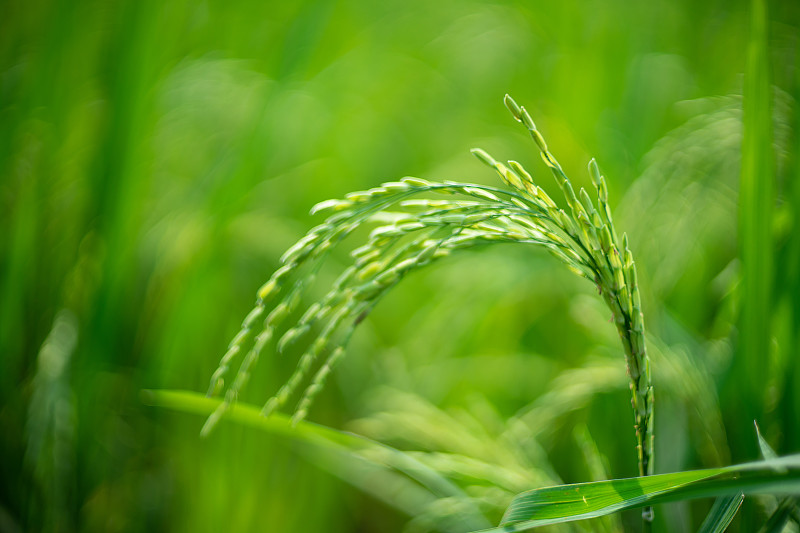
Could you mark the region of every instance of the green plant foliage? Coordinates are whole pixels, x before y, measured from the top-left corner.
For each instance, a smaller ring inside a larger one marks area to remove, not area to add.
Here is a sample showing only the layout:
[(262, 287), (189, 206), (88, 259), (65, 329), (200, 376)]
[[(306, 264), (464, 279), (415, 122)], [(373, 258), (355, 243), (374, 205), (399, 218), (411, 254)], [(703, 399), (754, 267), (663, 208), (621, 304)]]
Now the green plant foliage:
[(744, 499), (744, 494), (741, 492), (735, 495), (718, 497), (715, 501), (709, 513), (697, 533), (721, 533), (725, 531), (736, 515)]
[[(543, 526), (602, 517), (627, 509), (680, 500), (730, 494), (718, 498), (699, 531), (724, 531), (733, 519), (744, 498), (744, 494), (800, 494), (800, 455), (796, 455), (719, 468), (642, 477), (562, 485), (525, 492), (515, 497), (505, 514), (500, 528), (486, 529), (486, 532), (524, 531)], [(310, 444), (317, 453), (309, 455), (311, 459), (363, 489), (369, 491), (368, 476), (351, 476), (352, 468), (342, 468), (342, 463), (368, 463), (371, 470), (398, 471), (418, 482), (440, 501), (447, 499), (453, 503), (447, 518), (463, 520), (463, 524), (475, 524), (479, 518), (469, 516), (469, 512), (477, 510), (469, 505), (470, 498), (440, 474), (446, 470), (440, 461), (433, 469), (424, 461), (431, 458), (403, 452), (360, 436), (305, 422), (299, 422), (278, 413), (265, 418), (258, 408), (240, 403), (229, 407), (227, 415), (231, 420), (276, 435)], [(215, 411), (221, 401), (184, 391), (143, 391), (143, 400), (146, 404), (206, 416)], [(787, 505), (782, 505), (778, 516), (785, 517)], [(462, 463), (455, 470), (462, 473), (467, 470)], [(493, 483), (503, 486), (496, 478)]]
[[(772, 110), (773, 101), (769, 69), (767, 1), (755, 0), (751, 2), (752, 20), (748, 45), (743, 104), (743, 119), (742, 164), (740, 192), (742, 205), (739, 217), (742, 269), (742, 292), (739, 351), (734, 367), (737, 378), (737, 389), (756, 386), (767, 379), (764, 366), (757, 363), (759, 355), (769, 352), (772, 305), (773, 261), (772, 213), (775, 202), (774, 166)], [(748, 420), (757, 416), (750, 404), (742, 404), (743, 420)], [(753, 391), (747, 396), (756, 396), (757, 392)]]
[[(326, 351), (331, 351), (299, 401), (294, 420), (302, 420), (355, 329), (384, 295), (410, 272), (458, 250), (493, 242), (543, 245), (575, 273), (593, 282), (611, 311), (621, 339), (630, 375), (639, 455), (639, 470), (642, 475), (652, 472), (652, 389), (636, 270), (625, 234), (617, 238), (608, 204), (608, 186), (593, 159), (588, 168), (597, 194), (594, 202), (583, 188), (578, 199), (571, 183), (552, 154), (527, 111), (506, 94), (505, 102), (513, 116), (527, 128), (563, 193), (570, 212), (564, 211), (534, 182), (530, 174), (517, 162), (500, 163), (478, 148), (472, 151), (479, 159), (496, 171), (511, 190), (464, 183), (433, 183), (417, 178), (407, 178), (365, 191), (350, 193), (342, 200), (328, 200), (313, 207), (312, 214), (323, 211), (334, 212), (282, 255), (282, 267), (259, 289), (256, 307), (248, 314), (212, 376), (209, 394), (224, 388), (224, 378), (239, 352), (246, 352), (234, 381), (225, 391), (225, 401), (204, 426), (203, 433), (208, 434), (248, 381), (253, 367), (277, 327), (297, 307), (306, 284), (311, 283), (329, 249), (367, 222), (390, 222), (371, 231), (368, 243), (351, 253), (355, 263), (341, 274), (324, 298), (308, 307), (296, 325), (292, 326), (276, 344), (280, 353), (319, 323), (324, 325), (303, 353), (294, 373), (262, 409), (266, 416), (283, 406), (309, 373), (314, 362)], [(268, 302), (286, 285), (289, 292), (267, 315), (251, 349), (245, 347)], [(421, 192), (463, 196), (469, 200), (409, 199)], [(309, 263), (308, 271), (295, 281), (286, 281)], [(339, 340), (333, 340), (338, 330), (347, 322)]]
[[(303, 421), (295, 421), (279, 412), (265, 418), (258, 408), (240, 403), (228, 409), (229, 420), (305, 444), (310, 447), (302, 450), (305, 457), (327, 470), (363, 490), (372, 492), (411, 515), (422, 517), (443, 500), (454, 502), (454, 510), (436, 522), (447, 531), (460, 531), (485, 527), (490, 525), (475, 506), (469, 505), (471, 499), (456, 485), (437, 471), (411, 455), (364, 437)], [(177, 410), (186, 413), (208, 415), (215, 411), (221, 403), (191, 391), (142, 391), (142, 401), (147, 405)], [(396, 473), (405, 474), (400, 478)]]
[[(384, 296), (408, 274), (456, 251), (494, 242), (541, 245), (575, 273), (593, 282), (612, 314), (622, 344), (630, 380), (640, 476), (653, 473), (653, 389), (645, 341), (643, 316), (636, 270), (626, 233), (618, 238), (608, 202), (608, 186), (593, 158), (589, 163), (589, 173), (597, 195), (594, 201), (582, 187), (578, 195), (527, 111), (506, 94), (504, 102), (514, 118), (527, 129), (560, 188), (569, 210), (561, 209), (518, 162), (499, 163), (481, 149), (474, 149), (472, 154), (497, 172), (510, 190), (453, 182), (440, 183), (408, 177), (367, 190), (350, 193), (343, 200), (328, 200), (316, 205), (310, 213), (333, 212), (322, 224), (314, 228), (281, 256), (282, 265), (258, 291), (256, 305), (245, 319), (213, 375), (208, 394), (225, 389), (224, 401), (203, 426), (202, 434), (207, 436), (240, 394), (265, 346), (271, 341), (277, 328), (298, 306), (306, 286), (311, 283), (330, 249), (367, 222), (390, 222), (371, 231), (368, 243), (350, 253), (354, 261), (336, 280), (328, 294), (308, 307), (297, 322), (277, 342), (277, 352), (282, 352), (320, 323), (320, 333), (305, 347), (293, 374), (261, 410), (266, 417), (284, 405), (310, 372), (317, 359), (329, 352), (304, 391), (293, 416), (296, 422), (303, 419), (357, 327)], [(247, 345), (268, 303), (286, 286), (286, 295), (269, 311), (249, 350)], [(469, 200), (435, 200), (411, 198), (422, 192), (462, 196)], [(225, 388), (225, 376), (240, 352), (246, 352), (232, 384)], [(652, 509), (643, 511), (646, 522), (652, 521)]]
[[(504, 92), (524, 103), (581, 201), (581, 187), (602, 216), (586, 163), (594, 156), (600, 164), (619, 241), (624, 231), (635, 260), (655, 401), (655, 473), (715, 468), (756, 459), (758, 451), (752, 420), (780, 457), (800, 451), (800, 214), (798, 16), (796, 2), (762, 2), (763, 18), (746, 2), (567, 0), (557, 2), (302, 0), (281, 2), (6, 0), (0, 14), (0, 531), (83, 532), (283, 531), (463, 533), (497, 525), (516, 494), (541, 487), (638, 476), (637, 442), (618, 328), (593, 283), (574, 275), (543, 246), (500, 242), (454, 249), (411, 271), (380, 297), (347, 341), (346, 355), (325, 365), (354, 319), (344, 319), (282, 406), (268, 418), (289, 425), (283, 412), (366, 437), (410, 458), (426, 476), (386, 465), (379, 447), (357, 451), (303, 441), (304, 419), (293, 433), (225, 422), (201, 440), (202, 417), (143, 404), (141, 389), (206, 390), (229, 340), (239, 332), (258, 286), (282, 266), (280, 256), (323, 219), (347, 211), (308, 212), (313, 205), (411, 174), (445, 186), (448, 179), (479, 186), (477, 196), (420, 191), (405, 200), (490, 204), (486, 191), (508, 205), (510, 191), (468, 153), (479, 145), (505, 166), (512, 155), (565, 214), (572, 211), (531, 136), (498, 106)], [(227, 414), (237, 421), (239, 407), (263, 405), (283, 387), (326, 323), (286, 336), (312, 305), (322, 301), (376, 227), (404, 224), (392, 214), (370, 219), (327, 251), (290, 313), (278, 323)], [(749, 494), (727, 531), (797, 528), (796, 498)], [(228, 391), (270, 313), (298, 280), (314, 271), (308, 258), (252, 322), (215, 393)], [(651, 532), (697, 531), (712, 508), (711, 499), (657, 505)], [(641, 529), (640, 509), (551, 526), (543, 531), (616, 533)], [(398, 239), (395, 251), (431, 230), (432, 243), (457, 226), (455, 212), (448, 224), (419, 228)], [(412, 204), (383, 209), (415, 218), (437, 207)], [(313, 404), (296, 409), (320, 370), (334, 367), (311, 393)], [(736, 230), (744, 219), (757, 223), (759, 238)], [(770, 164), (770, 186), (748, 161)], [(496, 240), (503, 219), (486, 220)], [(763, 135), (771, 118), (772, 143)]]
[[(522, 531), (539, 526), (597, 517), (627, 509), (679, 500), (712, 496), (723, 494), (757, 493), (800, 494), (800, 456), (789, 456), (777, 459), (713, 469), (665, 474), (636, 478), (569, 485), (540, 489), (521, 494), (514, 500), (506, 513), (501, 527), (492, 531)], [(733, 513), (742, 501), (734, 497), (736, 503)]]

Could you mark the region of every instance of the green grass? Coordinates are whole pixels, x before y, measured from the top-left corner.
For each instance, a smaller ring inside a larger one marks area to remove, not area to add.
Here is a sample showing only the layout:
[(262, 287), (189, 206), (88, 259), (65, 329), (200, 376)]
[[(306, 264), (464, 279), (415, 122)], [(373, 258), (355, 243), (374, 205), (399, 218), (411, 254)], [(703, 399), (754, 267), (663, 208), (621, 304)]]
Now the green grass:
[[(386, 294), (412, 272), (457, 252), (488, 244), (513, 243), (544, 247), (576, 274), (592, 281), (611, 314), (622, 344), (631, 389), (639, 478), (538, 489), (515, 496), (504, 516), (500, 530), (525, 530), (547, 525), (601, 517), (627, 509), (643, 507), (643, 530), (650, 531), (653, 520), (652, 504), (710, 495), (720, 496), (700, 529), (725, 531), (741, 506), (744, 493), (791, 495), (800, 493), (794, 471), (798, 469), (796, 458), (786, 458), (787, 463), (754, 467), (769, 471), (764, 476), (748, 476), (751, 467), (729, 467), (651, 477), (654, 471), (653, 389), (635, 264), (625, 232), (618, 238), (608, 203), (608, 186), (593, 158), (588, 166), (597, 197), (594, 201), (582, 187), (578, 195), (527, 111), (506, 94), (505, 103), (514, 118), (527, 129), (562, 192), (568, 210), (561, 209), (516, 160), (501, 164), (481, 149), (473, 149), (471, 153), (497, 173), (508, 189), (449, 181), (442, 183), (407, 177), (363, 191), (350, 193), (340, 200), (327, 200), (312, 207), (311, 214), (326, 212), (330, 215), (283, 254), (280, 267), (258, 291), (256, 305), (248, 314), (211, 379), (208, 395), (224, 393), (224, 398), (209, 416), (200, 434), (207, 437), (236, 403), (260, 356), (286, 318), (295, 311), (330, 251), (362, 226), (381, 223), (371, 231), (366, 244), (350, 252), (353, 262), (334, 282), (323, 298), (311, 304), (277, 341), (278, 354), (307, 337), (295, 370), (260, 412), (267, 419), (285, 405), (311, 373), (318, 359), (327, 353), (302, 394), (292, 417), (293, 426), (301, 422), (344, 352), (354, 332)], [(760, 449), (767, 462), (780, 460), (756, 427)], [(226, 387), (225, 378), (241, 352), (245, 354), (236, 375)], [(457, 199), (420, 199), (415, 196), (428, 193)], [(747, 134), (743, 177), (748, 167)], [(778, 509), (792, 505), (791, 497), (782, 501)], [(250, 339), (264, 313), (260, 332)], [(286, 293), (276, 304), (271, 303), (284, 288)], [(449, 515), (461, 513), (454, 507)]]
[[(768, 383), (770, 366), (772, 359), (770, 341), (772, 334), (774, 250), (773, 225), (775, 194), (772, 103), (773, 95), (769, 65), (767, 2), (753, 1), (752, 6), (750, 36), (748, 44), (743, 105), (742, 167), (740, 181), (739, 239), (742, 270), (739, 336), (734, 366), (736, 397), (743, 389), (748, 392), (743, 396), (759, 400), (740, 404), (742, 421), (759, 418), (767, 399), (761, 397), (764, 383)], [(741, 441), (746, 441), (740, 423), (732, 431)], [(742, 451), (752, 454), (755, 450), (752, 440)]]
[[(764, 444), (769, 452), (763, 461), (717, 468), (634, 478), (555, 486), (524, 492), (516, 496), (505, 513), (500, 526), (485, 531), (498, 532), (526, 531), (544, 526), (603, 517), (626, 509), (639, 508), (655, 504), (721, 495), (701, 526), (701, 531), (724, 531), (734, 517), (746, 494), (800, 494), (800, 454), (779, 458)], [(436, 498), (468, 500), (468, 496), (439, 472), (428, 467), (413, 456), (359, 436), (292, 419), (278, 413), (265, 417), (256, 407), (236, 404), (228, 407), (226, 413), (230, 420), (312, 446), (311, 460), (342, 476), (341, 464), (366, 462), (372, 471), (402, 473), (418, 482)], [(183, 391), (143, 391), (144, 404), (195, 414), (211, 415), (223, 404), (219, 401)], [(345, 479), (363, 490), (372, 490), (379, 497), (388, 495), (390, 491), (369, 486), (363, 478), (351, 475), (352, 470), (343, 468)], [(468, 506), (453, 506), (449, 518), (462, 520), (469, 525), (471, 517), (463, 515)], [(793, 508), (794, 504), (789, 497), (778, 508), (778, 516), (787, 515), (785, 508)], [(340, 470), (332, 467), (338, 462)]]
[[(201, 434), (207, 436), (239, 397), (261, 355), (286, 317), (295, 312), (308, 286), (313, 284), (326, 256), (336, 245), (368, 223), (387, 224), (373, 228), (366, 244), (352, 251), (353, 265), (345, 269), (324, 297), (310, 305), (278, 341), (276, 351), (282, 353), (299, 340), (308, 339), (293, 373), (261, 410), (265, 418), (285, 405), (312, 372), (318, 358), (325, 357), (301, 395), (292, 419), (296, 423), (305, 418), (311, 405), (344, 352), (357, 327), (387, 293), (412, 272), (457, 252), (486, 244), (517, 243), (544, 247), (576, 274), (592, 282), (609, 309), (621, 341), (631, 389), (639, 476), (652, 475), (654, 454), (653, 415), (654, 396), (636, 268), (626, 234), (617, 235), (608, 202), (608, 186), (594, 159), (587, 165), (595, 191), (594, 201), (582, 187), (578, 195), (527, 111), (506, 94), (505, 103), (514, 118), (527, 129), (562, 192), (568, 210), (559, 207), (518, 162), (499, 163), (481, 149), (472, 149), (473, 154), (496, 172), (509, 189), (453, 182), (440, 183), (409, 177), (364, 191), (349, 193), (343, 200), (328, 200), (316, 205), (310, 213), (327, 212), (331, 215), (283, 254), (280, 267), (258, 291), (256, 305), (248, 314), (212, 376), (208, 395), (224, 392), (224, 400), (203, 426)], [(225, 386), (225, 378), (240, 353), (244, 354), (236, 376)], [(416, 195), (428, 193), (457, 199), (419, 199)], [(648, 507), (643, 514), (646, 524), (652, 523), (652, 509)], [(286, 294), (273, 307), (271, 302), (284, 287)], [(261, 330), (254, 335), (263, 314)]]
[[(498, 523), (515, 494), (536, 487), (637, 476), (636, 441), (618, 335), (593, 287), (536, 248), (501, 245), (466, 251), (408, 275), (363, 321), (307, 417), (390, 445), (454, 479), (468, 499), (440, 499), (390, 475), (405, 503), (397, 508), (339, 480), (308, 456), (292, 453), (292, 440), (228, 423), (200, 440), (201, 419), (142, 405), (140, 389), (204, 390), (229, 340), (236, 334), (260, 284), (279, 267), (280, 255), (318, 221), (309, 206), (408, 175), (498, 185), (467, 151), (477, 145), (496, 155), (513, 155), (555, 199), (557, 192), (529, 139), (498, 106), (506, 91), (525, 102), (576, 188), (592, 189), (585, 163), (594, 155), (606, 176), (615, 224), (626, 231), (636, 262), (657, 399), (655, 469), (659, 473), (711, 468), (757, 459), (752, 416), (780, 456), (798, 452), (797, 263), (797, 13), (792, 3), (771, 3), (767, 40), (772, 84), (778, 88), (772, 107), (775, 154), (769, 345), (765, 383), (749, 383), (742, 393), (738, 340), (745, 287), (737, 231), (741, 198), (742, 74), (747, 77), (748, 3), (657, 2), (633, 7), (630, 3), (418, 2), (168, 3), (47, 0), (9, 1), (0, 8), (0, 486), (0, 528), (13, 530), (150, 531), (197, 530), (464, 531)], [(288, 346), (283, 356), (266, 349), (238, 401), (261, 405), (293, 372), (300, 348)], [(653, 531), (696, 530), (709, 513), (710, 499), (657, 508)], [(775, 499), (748, 496), (728, 531), (751, 531), (780, 506)], [(347, 246), (330, 254), (300, 307), (316, 302), (350, 260)], [(629, 511), (557, 530), (637, 530), (640, 511)], [(454, 506), (469, 506), (475, 521), (445, 526)], [(736, 401), (760, 409), (744, 419)]]

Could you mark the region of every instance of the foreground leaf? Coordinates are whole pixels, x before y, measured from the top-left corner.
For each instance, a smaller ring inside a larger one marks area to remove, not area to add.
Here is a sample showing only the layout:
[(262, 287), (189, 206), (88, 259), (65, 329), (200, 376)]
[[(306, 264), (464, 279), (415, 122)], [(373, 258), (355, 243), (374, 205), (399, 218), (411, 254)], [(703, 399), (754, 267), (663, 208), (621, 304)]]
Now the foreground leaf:
[(725, 531), (737, 513), (744, 499), (744, 494), (740, 492), (732, 496), (724, 496), (717, 498), (709, 513), (697, 533), (721, 533)]
[(557, 486), (528, 491), (517, 496), (507, 511), (500, 527), (486, 531), (502, 533), (527, 530), (540, 526), (598, 517), (628, 509), (682, 500), (742, 493), (747, 494), (800, 494), (800, 454), (780, 458), (726, 467), (624, 479)]

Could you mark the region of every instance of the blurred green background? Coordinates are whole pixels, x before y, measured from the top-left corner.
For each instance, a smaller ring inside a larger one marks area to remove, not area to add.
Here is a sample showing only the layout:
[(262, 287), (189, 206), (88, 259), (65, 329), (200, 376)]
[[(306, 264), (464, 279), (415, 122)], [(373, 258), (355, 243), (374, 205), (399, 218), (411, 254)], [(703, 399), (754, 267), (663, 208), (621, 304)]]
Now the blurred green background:
[[(798, 6), (794, 1), (770, 4), (770, 46), (775, 144), (774, 207), (767, 214), (775, 239), (760, 249), (774, 259), (771, 299), (759, 312), (767, 318), (766, 354), (736, 349), (740, 269), (737, 233), (743, 80), (748, 33), (748, 2), (724, 1), (383, 1), (201, 2), (6, 0), (0, 4), (0, 531), (464, 531), (483, 523), (447, 521), (460, 503), (417, 493), (413, 482), (395, 486), (320, 459), (293, 440), (225, 423), (208, 439), (199, 439), (202, 418), (142, 405), (141, 389), (205, 390), (215, 366), (283, 251), (320, 220), (307, 214), (314, 203), (406, 175), (493, 184), (497, 179), (468, 154), (473, 145), (524, 163), (551, 192), (553, 183), (529, 141), (501, 104), (506, 91), (528, 108), (573, 182), (587, 187), (586, 162), (594, 155), (609, 180), (617, 227), (628, 231), (640, 273), (656, 386), (656, 470), (660, 473), (758, 458), (752, 422), (737, 406), (751, 406), (767, 439), (780, 454), (800, 450), (800, 284), (798, 132)], [(462, 254), (408, 278), (364, 323), (310, 415), (310, 420), (364, 434), (405, 450), (464, 488), (472, 505), (494, 524), (513, 493), (547, 484), (636, 475), (634, 440), (624, 364), (613, 327), (593, 289), (540, 250), (499, 246)], [(275, 357), (269, 349), (242, 399), (263, 404), (294, 367), (295, 356)], [(711, 503), (702, 500), (658, 509), (657, 531), (694, 531)], [(750, 501), (734, 529), (751, 532), (776, 503), (768, 498)], [(615, 531), (638, 527), (636, 513), (574, 529)], [(745, 391), (737, 380), (737, 367), (755, 359), (763, 374)], [(348, 250), (341, 250), (322, 269), (325, 280), (345, 267)]]

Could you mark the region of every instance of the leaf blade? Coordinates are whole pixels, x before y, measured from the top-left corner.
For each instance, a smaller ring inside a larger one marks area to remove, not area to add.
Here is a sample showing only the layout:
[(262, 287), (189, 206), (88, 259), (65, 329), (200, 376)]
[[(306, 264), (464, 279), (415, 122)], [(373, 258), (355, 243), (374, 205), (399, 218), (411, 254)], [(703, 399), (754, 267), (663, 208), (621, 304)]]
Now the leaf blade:
[(800, 454), (775, 459), (711, 469), (569, 485), (539, 489), (520, 494), (512, 502), (499, 528), (486, 530), (486, 533), (506, 533), (531, 529), (540, 526), (598, 517), (628, 509), (688, 499), (736, 494), (740, 492), (747, 494), (754, 493), (800, 494)]
[(730, 496), (722, 496), (716, 499), (712, 507), (697, 533), (723, 533), (727, 528), (736, 515), (744, 499), (744, 494), (740, 491), (738, 494)]

